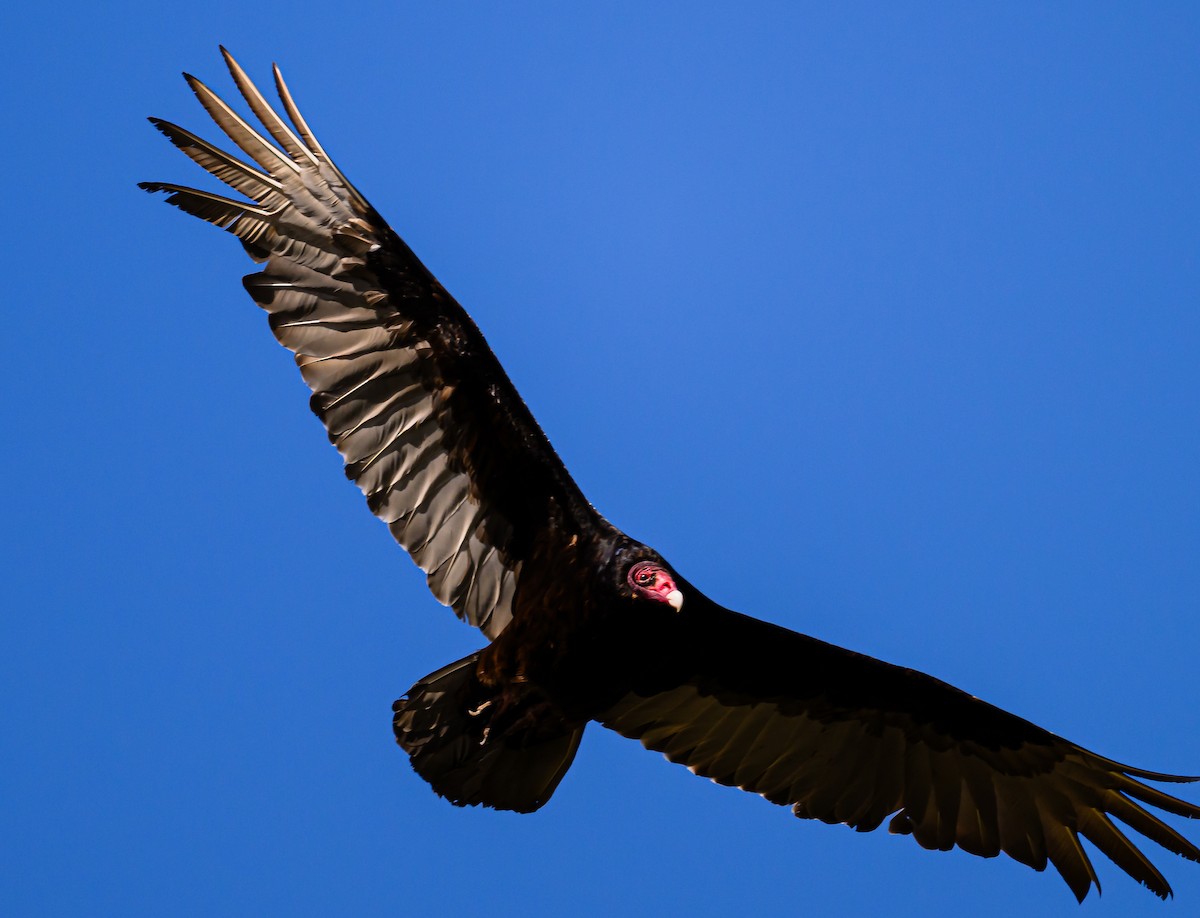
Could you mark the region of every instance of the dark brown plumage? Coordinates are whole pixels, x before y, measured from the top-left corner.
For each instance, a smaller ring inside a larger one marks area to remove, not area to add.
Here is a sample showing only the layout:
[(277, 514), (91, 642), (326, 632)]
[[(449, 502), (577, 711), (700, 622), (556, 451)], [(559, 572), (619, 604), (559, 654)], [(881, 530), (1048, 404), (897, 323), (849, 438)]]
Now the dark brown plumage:
[(1200, 819), (1200, 808), (1143, 783), (1195, 781), (1136, 769), (1106, 759), (919, 672), (891, 665), (727, 610), (710, 601), (652, 550), (617, 531), (583, 498), (470, 318), (342, 174), (317, 142), (275, 71), (286, 124), (226, 53), (235, 84), (265, 130), (262, 135), (195, 78), (186, 79), (215, 122), (254, 164), (247, 164), (174, 124), (150, 119), (167, 138), (246, 201), (161, 182), (142, 184), (181, 209), (232, 232), (264, 269), (244, 281), (313, 391), (311, 404), (371, 508), (427, 575), (433, 595), (492, 640), (485, 648), (422, 679), (395, 706), (394, 731), (419, 774), (452, 802), (528, 811), (544, 805), (567, 770), (588, 722), (595, 720), (722, 784), (752, 790), (806, 818), (912, 835), (922, 846), (994, 856), (1002, 851), (1040, 871), (1052, 863), (1081, 901), (1098, 878), (1079, 838), (1086, 838), (1134, 878), (1165, 898), (1171, 887), (1124, 831), (1131, 829), (1182, 857), (1200, 861), (1200, 849), (1152, 814), (1152, 808)]

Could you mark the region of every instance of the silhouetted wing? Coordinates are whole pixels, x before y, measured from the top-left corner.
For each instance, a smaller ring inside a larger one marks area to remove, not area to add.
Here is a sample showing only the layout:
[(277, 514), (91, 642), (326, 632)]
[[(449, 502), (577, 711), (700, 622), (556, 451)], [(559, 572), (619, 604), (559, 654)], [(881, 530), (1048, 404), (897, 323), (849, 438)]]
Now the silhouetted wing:
[(257, 131), (198, 80), (184, 76), (216, 124), (255, 164), (246, 164), (173, 123), (150, 119), (178, 148), (249, 201), (164, 183), (142, 183), (143, 189), (167, 192), (169, 203), (233, 233), (265, 270), (244, 278), (249, 294), (267, 311), (277, 340), (292, 351), (312, 394), (311, 405), (344, 458), (347, 476), (358, 484), (372, 509), (425, 572), (434, 595), (493, 639), (508, 623), (523, 563), (550, 542), (566, 542), (589, 527), (605, 525), (573, 483), (473, 322), (331, 161), (301, 117), (276, 67), (276, 85), (291, 127), (269, 105), (233, 59), (222, 49), (237, 86), (266, 131)]
[(1176, 854), (1200, 861), (1199, 849), (1148, 811), (1146, 805), (1197, 819), (1200, 808), (1147, 786), (1140, 779), (1174, 782), (1198, 780), (1141, 771), (1103, 758), (920, 672), (891, 665), (766, 623), (699, 602), (691, 594), (683, 610), (684, 632), (646, 651), (647, 660), (659, 656), (663, 664), (648, 668), (635, 689), (596, 719), (713, 781), (758, 793), (774, 803), (792, 806), (795, 815), (872, 831), (891, 816), (890, 831), (912, 835), (925, 848), (948, 850), (955, 846), (987, 858), (1003, 852), (1040, 871), (1052, 862), (1080, 901), (1098, 879), (1078, 837), (1083, 836), (1137, 880), (1163, 898), (1171, 893), (1166, 879), (1112, 821), (1112, 816)]

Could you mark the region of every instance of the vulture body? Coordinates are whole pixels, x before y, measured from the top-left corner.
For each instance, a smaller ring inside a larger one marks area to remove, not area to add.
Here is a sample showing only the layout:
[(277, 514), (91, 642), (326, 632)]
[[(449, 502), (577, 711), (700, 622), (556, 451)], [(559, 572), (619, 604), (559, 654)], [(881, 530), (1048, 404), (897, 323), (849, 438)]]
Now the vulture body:
[(426, 574), (434, 596), (491, 639), (485, 648), (420, 680), (394, 706), (394, 733), (418, 773), (451, 802), (530, 812), (545, 803), (572, 762), (585, 726), (594, 720), (715, 781), (755, 792), (803, 817), (870, 830), (884, 823), (927, 848), (1009, 856), (1040, 871), (1052, 863), (1080, 901), (1098, 879), (1081, 837), (1162, 898), (1172, 892), (1164, 877), (1126, 833), (1131, 830), (1186, 858), (1200, 861), (1200, 849), (1152, 813), (1154, 809), (1197, 819), (1200, 808), (1144, 783), (1197, 780), (1136, 769), (1108, 760), (922, 673), (885, 663), (722, 608), (710, 601), (652, 549), (622, 534), (595, 511), (572, 480), (470, 318), (332, 162), (302, 118), (276, 67), (276, 85), (288, 122), (276, 112), (223, 48), (234, 82), (262, 128), (252, 126), (197, 79), (185, 77), (204, 108), (249, 161), (235, 157), (173, 123), (150, 120), (178, 148), (243, 197), (232, 197), (159, 182), (141, 184), (183, 210), (233, 233), (263, 269), (243, 281), (313, 392), (311, 404), (371, 508)]

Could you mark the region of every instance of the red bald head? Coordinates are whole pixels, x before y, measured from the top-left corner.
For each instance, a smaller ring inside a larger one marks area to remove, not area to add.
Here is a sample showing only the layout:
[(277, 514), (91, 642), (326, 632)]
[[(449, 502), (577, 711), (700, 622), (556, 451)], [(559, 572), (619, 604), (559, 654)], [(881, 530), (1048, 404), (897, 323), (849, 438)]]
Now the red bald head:
[(683, 605), (683, 594), (678, 588), (671, 574), (660, 564), (650, 561), (641, 561), (631, 566), (628, 573), (628, 583), (635, 596), (667, 604), (678, 612)]

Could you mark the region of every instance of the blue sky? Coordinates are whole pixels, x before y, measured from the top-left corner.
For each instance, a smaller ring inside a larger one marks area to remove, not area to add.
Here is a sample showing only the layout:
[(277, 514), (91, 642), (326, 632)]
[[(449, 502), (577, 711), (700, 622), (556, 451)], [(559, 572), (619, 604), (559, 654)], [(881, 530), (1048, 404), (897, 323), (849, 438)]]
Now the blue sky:
[[(762, 800), (708, 783), (597, 727), (550, 805), (532, 817), (456, 809), (434, 797), (391, 741), (390, 703), (415, 680), (481, 641), (430, 598), (421, 577), (343, 478), (293, 367), (238, 283), (251, 266), (234, 240), (137, 192), (136, 180), (196, 181), (199, 172), (144, 122), (153, 113), (213, 136), (178, 71), (229, 89), (215, 45), (223, 41), (260, 80), (277, 59), (326, 149), (473, 315), (587, 496), (615, 523), (655, 547), (715, 599), (740, 610), (939, 676), (1106, 755), (1151, 769), (1200, 773), (1200, 54), (1200, 6), (1132, 5), (720, 4), (346, 4), (64, 5), (8, 10), (0, 87), (6, 113), (7, 435), (2, 439), (5, 613), (0, 622), (4, 806), (0, 910), (7, 914), (780, 915), (1077, 914), (1065, 884), (1007, 861), (924, 852), (909, 840), (802, 822)], [(1200, 909), (1200, 867), (1153, 850), (1179, 897), (1168, 907), (1102, 862), (1103, 895), (1078, 914), (1178, 915)]]

